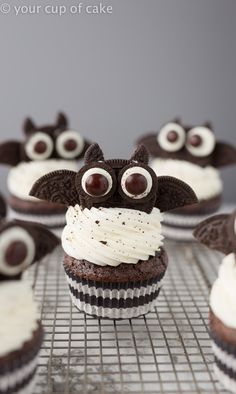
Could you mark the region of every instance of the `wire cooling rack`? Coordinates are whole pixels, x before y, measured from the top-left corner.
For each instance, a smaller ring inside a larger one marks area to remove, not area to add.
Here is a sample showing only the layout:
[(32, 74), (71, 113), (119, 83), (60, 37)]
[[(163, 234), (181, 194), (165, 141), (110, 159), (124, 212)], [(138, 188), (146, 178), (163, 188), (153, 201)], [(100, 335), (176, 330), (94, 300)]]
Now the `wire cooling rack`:
[(169, 256), (169, 265), (165, 281), (154, 311), (140, 318), (117, 321), (93, 318), (77, 311), (71, 304), (62, 264), (63, 253), (60, 248), (48, 258), (31, 269), (30, 276), (34, 283), (36, 301), (42, 306), (42, 319), (45, 331), (45, 338), (39, 364), (37, 385), (34, 394), (47, 394), (62, 393), (66, 394), (89, 393), (103, 394), (108, 393), (186, 393), (190, 394), (201, 393), (224, 393), (215, 379), (213, 371), (213, 357), (208, 329), (208, 301), (211, 284), (215, 280), (221, 256), (198, 244), (186, 244), (167, 242), (166, 246)]

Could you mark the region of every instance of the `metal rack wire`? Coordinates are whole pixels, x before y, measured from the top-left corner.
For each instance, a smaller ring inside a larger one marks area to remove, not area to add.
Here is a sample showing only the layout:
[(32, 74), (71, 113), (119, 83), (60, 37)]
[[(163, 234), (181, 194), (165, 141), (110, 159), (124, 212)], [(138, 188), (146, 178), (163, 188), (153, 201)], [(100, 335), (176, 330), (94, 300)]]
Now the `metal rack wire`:
[(208, 330), (208, 300), (210, 287), (217, 274), (220, 255), (197, 244), (183, 244), (172, 242), (166, 242), (170, 262), (164, 285), (157, 302), (155, 310), (147, 315), (136, 319), (116, 321), (98, 320), (78, 312), (71, 304), (62, 266), (62, 252), (59, 248), (52, 256), (31, 269), (30, 276), (34, 283), (36, 300), (42, 305), (42, 318), (45, 331), (45, 337), (38, 370), (38, 379), (35, 394), (57, 394), (96, 393), (100, 394), (111, 393), (192, 393), (220, 393), (224, 392), (215, 379), (213, 372), (213, 358)]

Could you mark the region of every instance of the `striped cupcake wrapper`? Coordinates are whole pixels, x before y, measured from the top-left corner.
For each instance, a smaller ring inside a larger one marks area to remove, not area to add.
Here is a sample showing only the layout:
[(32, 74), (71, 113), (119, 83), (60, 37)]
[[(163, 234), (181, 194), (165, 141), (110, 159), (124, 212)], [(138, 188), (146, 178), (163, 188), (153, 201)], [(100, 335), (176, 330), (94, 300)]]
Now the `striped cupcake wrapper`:
[(73, 303), (79, 310), (96, 317), (115, 319), (124, 319), (136, 317), (148, 313), (154, 306), (160, 291), (162, 282), (159, 278), (153, 278), (149, 281), (145, 281), (121, 283), (113, 283), (99, 282), (75, 278), (68, 272), (66, 272), (66, 276), (69, 287), (71, 299)]
[(36, 372), (38, 363), (38, 359), (43, 337), (42, 328), (39, 328), (37, 341), (32, 346), (27, 352), (15, 351), (16, 355), (8, 360), (6, 357), (6, 362), (2, 362), (0, 365), (0, 394), (32, 394), (36, 379)]
[(226, 389), (236, 394), (236, 347), (228, 343), (223, 342), (217, 338), (215, 334), (211, 333), (212, 335), (212, 347), (215, 359), (215, 364), (214, 368), (216, 377)]

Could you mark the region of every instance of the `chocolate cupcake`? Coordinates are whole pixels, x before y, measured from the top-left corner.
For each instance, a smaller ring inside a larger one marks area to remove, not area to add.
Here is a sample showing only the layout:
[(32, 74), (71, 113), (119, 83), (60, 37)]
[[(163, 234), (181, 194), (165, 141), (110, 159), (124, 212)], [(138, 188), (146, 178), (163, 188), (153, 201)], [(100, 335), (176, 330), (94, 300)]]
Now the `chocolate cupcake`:
[(209, 319), (213, 350), (215, 358), (215, 373), (220, 382), (229, 390), (236, 394), (236, 301), (236, 210), (230, 215), (218, 215), (211, 218), (198, 225), (194, 233), (195, 237), (201, 242), (211, 248), (226, 254), (220, 267), (218, 277), (213, 286), (210, 297), (210, 312)]
[(42, 224), (60, 233), (60, 231), (65, 224), (65, 208), (62, 204), (41, 202), (28, 195), (32, 186), (38, 178), (52, 171), (63, 169), (74, 171), (78, 171), (78, 165), (77, 160), (82, 158), (89, 144), (78, 132), (69, 129), (67, 117), (60, 112), (54, 125), (36, 126), (30, 118), (26, 119), (23, 126), (25, 137), (25, 141), (21, 142), (15, 141), (7, 141), (0, 144), (0, 163), (12, 166), (8, 176), (7, 184), (10, 193), (9, 202), (9, 218), (14, 219), (34, 221)]
[(236, 163), (236, 149), (230, 145), (216, 140), (211, 124), (207, 123), (201, 126), (195, 127), (183, 125), (179, 119), (175, 120), (166, 124), (157, 132), (146, 135), (140, 138), (137, 143), (143, 143), (153, 158), (151, 166), (158, 176), (163, 176), (170, 175), (180, 179), (190, 185), (198, 197), (199, 203), (178, 209), (164, 215), (163, 230), (164, 234), (169, 238), (184, 240), (193, 240), (192, 231), (196, 225), (208, 217), (212, 213), (217, 212), (221, 206), (223, 185), (218, 168)]
[(190, 187), (181, 181), (170, 177), (161, 177), (157, 178), (154, 172), (148, 165), (148, 155), (146, 149), (140, 146), (129, 160), (116, 159), (112, 160), (105, 160), (102, 152), (98, 145), (94, 144), (87, 151), (85, 155), (85, 165), (78, 172), (58, 171), (41, 178), (34, 186), (31, 192), (33, 196), (54, 202), (58, 201), (69, 206), (66, 217), (67, 223), (62, 235), (62, 245), (66, 253), (64, 261), (64, 266), (72, 300), (75, 306), (79, 309), (94, 316), (118, 319), (135, 317), (148, 312), (155, 304), (167, 266), (167, 257), (163, 247), (163, 238), (161, 232), (161, 224), (162, 216), (161, 212), (196, 202), (196, 196)]
[(43, 331), (38, 310), (37, 305), (34, 301), (32, 288), (25, 280), (21, 279), (23, 271), (30, 265), (44, 257), (48, 253), (52, 251), (59, 241), (49, 230), (37, 224), (26, 222), (14, 221), (0, 223), (0, 394), (10, 394), (20, 393), (29, 394), (34, 392), (33, 389), (39, 353), (43, 338)]

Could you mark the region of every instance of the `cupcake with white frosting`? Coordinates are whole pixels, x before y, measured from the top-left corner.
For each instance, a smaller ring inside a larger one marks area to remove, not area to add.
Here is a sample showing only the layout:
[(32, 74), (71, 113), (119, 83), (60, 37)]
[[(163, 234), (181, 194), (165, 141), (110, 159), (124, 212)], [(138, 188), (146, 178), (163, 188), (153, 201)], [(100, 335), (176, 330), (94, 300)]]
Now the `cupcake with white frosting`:
[(209, 247), (220, 251), (226, 254), (220, 266), (218, 277), (213, 286), (210, 296), (210, 328), (213, 350), (215, 358), (215, 372), (217, 377), (226, 388), (236, 394), (236, 253), (236, 211), (229, 215), (217, 215), (200, 224), (195, 231), (195, 235), (198, 240)]
[(217, 140), (210, 123), (195, 127), (183, 125), (179, 119), (177, 119), (162, 126), (159, 132), (152, 133), (145, 135), (138, 140), (138, 143), (144, 144), (153, 158), (151, 166), (158, 176), (165, 176), (170, 175), (180, 179), (190, 185), (195, 192), (199, 202), (196, 204), (185, 207), (164, 215), (164, 223), (163, 230), (165, 235), (170, 238), (185, 240), (193, 240), (192, 232), (194, 227), (212, 213), (220, 209), (221, 205), (223, 186), (219, 170), (223, 166), (236, 164), (236, 150), (232, 145), (221, 142)]
[(0, 143), (0, 163), (12, 166), (9, 172), (7, 181), (8, 189), (10, 193), (9, 201), (9, 219), (15, 219), (33, 221), (45, 225), (50, 228), (59, 233), (65, 224), (65, 207), (57, 203), (47, 203), (38, 200), (28, 195), (32, 186), (38, 178), (50, 172), (65, 169), (72, 171), (78, 171), (78, 160), (82, 158), (89, 144), (79, 133), (73, 130), (69, 129), (67, 117), (62, 113), (59, 113), (54, 125), (36, 126), (32, 120), (28, 118), (25, 121), (23, 126), (25, 137), (25, 141), (8, 141)]
[(43, 338), (43, 329), (40, 320), (40, 316), (37, 304), (35, 304), (32, 287), (25, 280), (21, 279), (22, 274), (31, 264), (42, 259), (45, 255), (49, 253), (58, 245), (59, 241), (49, 230), (42, 226), (34, 223), (18, 221), (7, 222), (2, 221), (0, 225), (0, 394), (17, 394), (21, 393), (28, 394), (33, 394), (33, 390), (35, 379), (39, 353)]
[(112, 160), (105, 160), (102, 152), (98, 145), (94, 144), (87, 151), (85, 155), (85, 165), (76, 173), (65, 171), (55, 172), (38, 180), (31, 192), (33, 196), (52, 202), (56, 200), (69, 206), (66, 217), (67, 223), (62, 235), (62, 245), (66, 254), (64, 261), (64, 266), (72, 300), (75, 306), (80, 310), (94, 316), (119, 319), (135, 317), (148, 312), (155, 304), (167, 266), (167, 256), (163, 246), (163, 240), (161, 224), (162, 218), (162, 212), (196, 202), (196, 196), (190, 187), (183, 182), (171, 177), (157, 177), (152, 169), (148, 165), (148, 155), (146, 150), (142, 145), (138, 148), (129, 160), (116, 159)]

